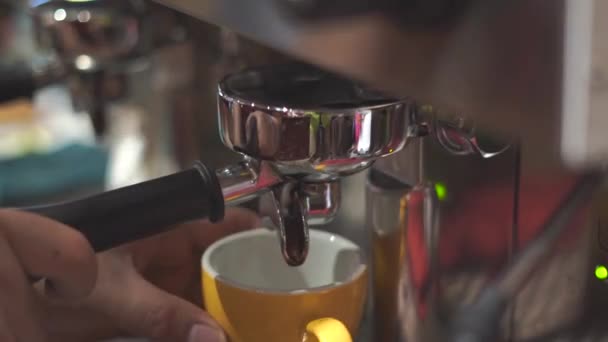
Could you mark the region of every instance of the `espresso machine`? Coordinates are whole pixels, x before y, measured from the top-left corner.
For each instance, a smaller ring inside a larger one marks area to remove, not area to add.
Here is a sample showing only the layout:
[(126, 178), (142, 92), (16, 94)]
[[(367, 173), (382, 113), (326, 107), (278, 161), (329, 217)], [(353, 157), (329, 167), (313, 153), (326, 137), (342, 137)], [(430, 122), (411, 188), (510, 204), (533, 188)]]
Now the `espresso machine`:
[[(87, 199), (105, 212), (114, 211), (129, 212), (129, 222), (107, 222), (116, 216), (78, 217), (72, 209), (83, 201), (30, 209), (80, 228), (99, 251), (155, 232), (151, 227), (200, 216), (220, 220), (224, 207), (257, 198), (277, 228), (286, 262), (297, 266), (307, 257), (307, 226), (334, 223), (343, 212), (357, 209), (340, 206), (342, 192), (357, 186), (365, 196), (365, 233), (360, 242), (367, 249), (373, 276), (363, 341), (393, 342), (416, 341), (604, 341), (608, 335), (602, 323), (608, 316), (602, 309), (608, 298), (608, 255), (603, 168), (608, 156), (608, 144), (602, 137), (606, 124), (604, 95), (606, 48), (600, 37), (608, 28), (601, 17), (608, 5), (596, 0), (483, 1), (429, 0), (342, 1), (290, 0), (157, 0), (159, 6), (187, 15), (192, 24), (188, 38), (196, 46), (191, 55), (198, 67), (194, 76), (207, 81), (196, 89), (205, 94), (217, 94), (217, 101), (199, 102), (213, 126), (219, 126), (221, 143), (243, 157), (229, 167), (210, 168), (201, 164), (180, 173)], [(52, 6), (53, 15), (68, 2), (81, 9), (101, 4), (116, 9), (108, 2), (45, 1), (32, 7)], [(156, 211), (154, 219), (141, 215), (169, 194), (177, 199), (175, 207)], [(340, 185), (352, 175), (366, 173), (365, 184)], [(118, 199), (146, 197), (126, 211)], [(203, 197), (204, 209), (191, 203)]]

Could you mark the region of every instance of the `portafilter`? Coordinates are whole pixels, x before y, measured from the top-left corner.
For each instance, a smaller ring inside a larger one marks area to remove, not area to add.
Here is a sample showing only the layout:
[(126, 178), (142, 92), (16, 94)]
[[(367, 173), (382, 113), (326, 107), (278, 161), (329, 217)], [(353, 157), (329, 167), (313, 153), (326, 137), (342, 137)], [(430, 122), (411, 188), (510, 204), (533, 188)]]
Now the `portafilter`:
[(160, 178), (69, 202), (25, 209), (57, 220), (82, 232), (97, 252), (160, 233), (179, 222), (207, 218), (213, 222), (223, 219), (225, 205), (239, 204), (263, 194), (270, 194), (273, 209), (270, 215), (276, 225), (283, 254), (287, 263), (295, 266), (304, 262), (308, 251), (308, 225), (327, 224), (335, 215), (340, 203), (339, 178), (367, 169), (377, 159), (399, 151), (417, 134), (415, 108), (406, 101), (392, 98), (357, 83), (307, 65), (292, 64), (246, 70), (226, 77), (219, 83), (218, 92), (219, 131), (224, 145), (243, 156), (239, 163), (214, 171), (199, 162), (193, 168)]

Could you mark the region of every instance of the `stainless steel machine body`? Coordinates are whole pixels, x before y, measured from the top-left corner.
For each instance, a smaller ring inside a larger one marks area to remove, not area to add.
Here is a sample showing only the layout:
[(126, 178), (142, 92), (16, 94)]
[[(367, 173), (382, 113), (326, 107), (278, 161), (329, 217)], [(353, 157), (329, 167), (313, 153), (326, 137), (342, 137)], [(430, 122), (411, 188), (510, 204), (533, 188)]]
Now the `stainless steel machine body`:
[(395, 1), (314, 1), (265, 0), (253, 2), (241, 0), (159, 0), (159, 2), (205, 21), (228, 28), (263, 44), (316, 64), (345, 74), (397, 95), (410, 97), (420, 103), (433, 105), (443, 113), (467, 116), (494, 135), (521, 139), (523, 147), (537, 164), (559, 166), (566, 162), (569, 166), (580, 168), (602, 163), (608, 150), (601, 139), (605, 128), (602, 86), (606, 67), (604, 45), (601, 37), (608, 27), (602, 17), (606, 10), (604, 2), (595, 0), (483, 1), (475, 0)]
[[(222, 141), (229, 149), (249, 156), (242, 163), (220, 171), (227, 199), (238, 201), (271, 189), (275, 208), (295, 211), (300, 222), (284, 225), (285, 229), (311, 223), (341, 222), (341, 215), (361, 208), (336, 209), (339, 198), (339, 179), (353, 172), (369, 170), (366, 197), (366, 243), (374, 273), (370, 307), (371, 341), (603, 341), (607, 336), (602, 325), (608, 316), (602, 309), (608, 297), (608, 284), (594, 270), (608, 261), (605, 224), (605, 190), (580, 181), (584, 170), (602, 167), (608, 156), (604, 90), (606, 61), (602, 35), (607, 25), (602, 16), (608, 9), (603, 2), (591, 0), (419, 1), (157, 0), (160, 3), (216, 26), (189, 27), (197, 78), (205, 80), (196, 90), (207, 97), (223, 76), (250, 66), (266, 65), (277, 71), (293, 57), (334, 71), (392, 95), (391, 111), (363, 104), (358, 98), (346, 98), (349, 111), (312, 110), (300, 102), (312, 99), (320, 102), (329, 90), (263, 98), (268, 92), (255, 74), (241, 73), (229, 88), (247, 90), (243, 96), (220, 86), (218, 107)], [(547, 228), (555, 212), (568, 214), (560, 231)], [(595, 189), (597, 202), (590, 206), (578, 196), (579, 185), (586, 195)], [(215, 101), (199, 102), (208, 112), (215, 112)], [(380, 138), (376, 140), (354, 134), (358, 128)], [(563, 205), (564, 198), (571, 198), (576, 207)], [(289, 207), (296, 193), (299, 206)], [(339, 231), (347, 235), (350, 226)]]

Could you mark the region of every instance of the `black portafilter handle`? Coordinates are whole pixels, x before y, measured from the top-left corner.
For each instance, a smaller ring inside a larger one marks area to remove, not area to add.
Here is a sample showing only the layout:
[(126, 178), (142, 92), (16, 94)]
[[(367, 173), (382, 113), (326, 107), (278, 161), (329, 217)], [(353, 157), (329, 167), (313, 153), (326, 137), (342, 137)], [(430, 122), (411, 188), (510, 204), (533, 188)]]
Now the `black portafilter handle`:
[(97, 253), (131, 242), (156, 235), (166, 231), (176, 224), (193, 220), (206, 218), (213, 222), (221, 221), (224, 216), (224, 201), (221, 188), (215, 172), (198, 161), (193, 168), (163, 177), (118, 189), (105, 192), (82, 199), (58, 204), (20, 209), (47, 217), (72, 227), (83, 234)]

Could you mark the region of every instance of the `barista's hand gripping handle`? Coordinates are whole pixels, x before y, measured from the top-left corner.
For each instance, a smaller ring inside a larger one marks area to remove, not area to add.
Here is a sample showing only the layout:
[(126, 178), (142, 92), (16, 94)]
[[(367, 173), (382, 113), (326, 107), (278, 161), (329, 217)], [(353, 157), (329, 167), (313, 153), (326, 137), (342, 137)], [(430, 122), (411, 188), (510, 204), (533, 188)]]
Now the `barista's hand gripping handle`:
[(130, 242), (157, 234), (166, 230), (172, 225), (190, 220), (207, 218), (214, 223), (224, 218), (224, 202), (221, 188), (214, 171), (210, 170), (201, 163), (197, 163), (193, 168), (171, 175), (96, 195), (80, 200), (53, 205), (22, 209), (48, 217), (68, 225), (84, 234), (96, 252), (103, 251)]

